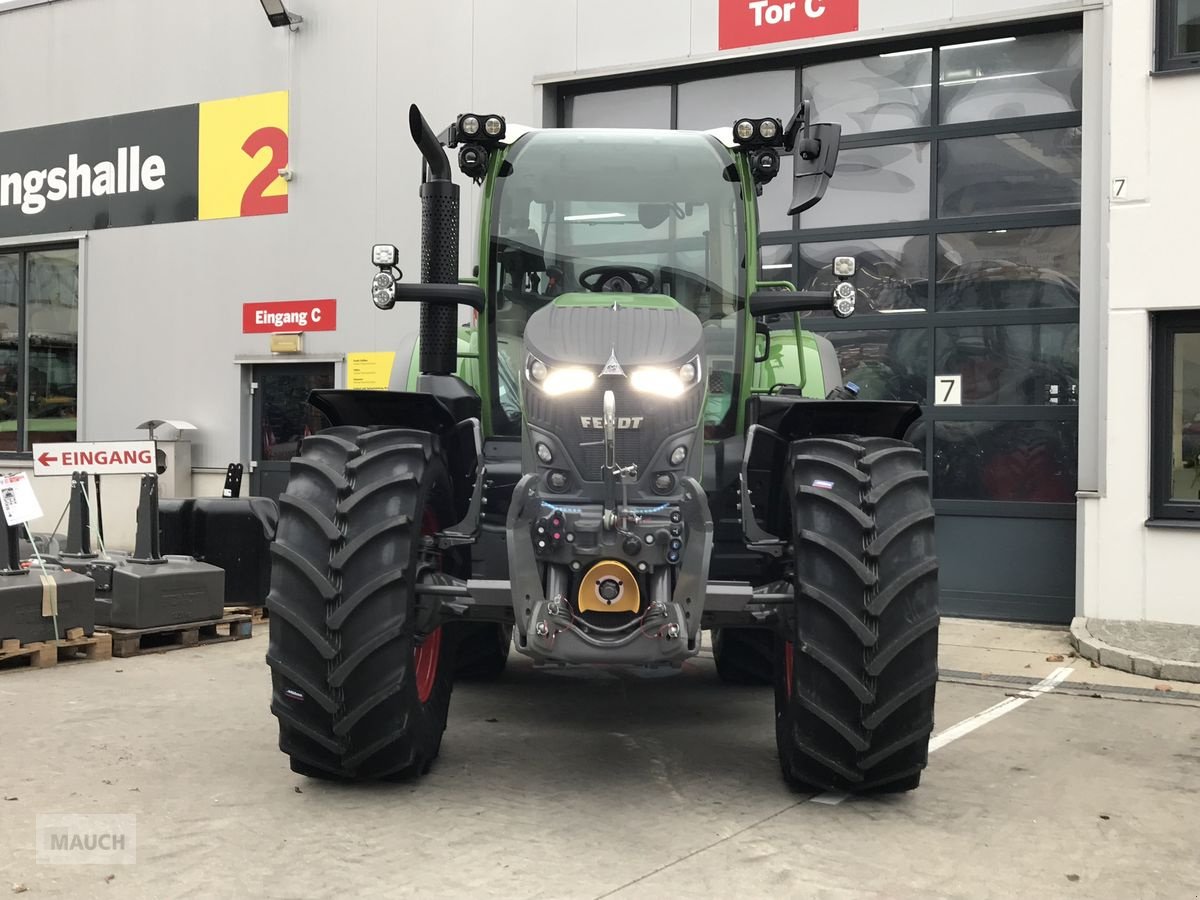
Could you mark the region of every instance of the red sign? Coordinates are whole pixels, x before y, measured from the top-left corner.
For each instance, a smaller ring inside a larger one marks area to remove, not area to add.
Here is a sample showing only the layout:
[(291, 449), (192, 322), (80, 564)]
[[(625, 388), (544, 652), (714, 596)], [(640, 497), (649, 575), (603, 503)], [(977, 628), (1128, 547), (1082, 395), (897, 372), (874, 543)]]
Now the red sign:
[(857, 31), (859, 26), (859, 0), (720, 0), (719, 49), (726, 49), (797, 40), (842, 33)]
[(243, 334), (249, 334), (336, 331), (336, 299), (322, 299), (318, 300), (243, 303)]

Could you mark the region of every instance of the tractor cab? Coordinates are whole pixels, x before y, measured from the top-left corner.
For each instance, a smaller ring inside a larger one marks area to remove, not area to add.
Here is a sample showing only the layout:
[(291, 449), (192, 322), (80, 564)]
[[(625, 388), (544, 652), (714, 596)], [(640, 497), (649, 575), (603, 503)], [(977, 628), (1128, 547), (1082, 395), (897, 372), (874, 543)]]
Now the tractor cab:
[[(746, 205), (733, 153), (712, 135), (693, 132), (653, 132), (630, 130), (550, 130), (527, 133), (515, 141), (493, 173), (494, 184), (486, 252), (489, 265), (483, 277), (496, 355), (510, 354), (508, 362), (515, 372), (523, 367), (523, 338), (529, 318), (548, 304), (578, 295), (614, 294), (669, 298), (698, 318), (706, 335), (717, 335), (708, 357), (717, 355), (720, 374), (709, 381), (709, 389), (727, 398), (723, 409), (710, 410), (708, 425), (719, 425), (728, 415), (737, 392), (737, 341), (725, 337), (730, 327), (736, 333), (740, 298), (747, 291)], [(503, 414), (492, 416), (497, 433), (519, 434), (520, 421)]]

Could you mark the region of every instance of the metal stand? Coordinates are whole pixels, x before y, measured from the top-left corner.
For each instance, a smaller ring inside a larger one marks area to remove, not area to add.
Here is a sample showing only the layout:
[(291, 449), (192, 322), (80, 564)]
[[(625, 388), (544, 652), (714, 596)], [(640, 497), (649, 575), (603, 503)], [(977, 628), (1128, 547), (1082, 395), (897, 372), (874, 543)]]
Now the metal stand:
[(20, 563), (19, 538), (20, 526), (12, 526), (0, 515), (0, 524), (3, 528), (2, 540), (0, 540), (0, 577), (22, 575), (26, 574), (26, 570), (22, 569)]
[(145, 564), (162, 564), (167, 561), (162, 557), (160, 547), (159, 514), (159, 496), (157, 475), (148, 474), (142, 476), (137, 514), (137, 530), (134, 554), (130, 558), (130, 562)]
[(74, 559), (93, 559), (98, 556), (92, 549), (89, 505), (87, 501), (88, 479), (86, 472), (75, 472), (72, 476), (71, 491), (69, 503), (68, 528), (67, 545), (61, 556)]

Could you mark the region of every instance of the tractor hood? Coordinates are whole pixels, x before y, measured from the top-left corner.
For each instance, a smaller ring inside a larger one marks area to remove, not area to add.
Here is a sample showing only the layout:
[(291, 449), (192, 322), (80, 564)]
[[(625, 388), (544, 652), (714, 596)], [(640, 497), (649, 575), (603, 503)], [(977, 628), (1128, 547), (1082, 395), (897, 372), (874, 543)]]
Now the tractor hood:
[(695, 315), (665, 295), (600, 292), (562, 295), (532, 315), (526, 324), (524, 338), (527, 351), (548, 365), (582, 365), (601, 370), (614, 356), (621, 366), (682, 364), (701, 352), (703, 339), (701, 323)]

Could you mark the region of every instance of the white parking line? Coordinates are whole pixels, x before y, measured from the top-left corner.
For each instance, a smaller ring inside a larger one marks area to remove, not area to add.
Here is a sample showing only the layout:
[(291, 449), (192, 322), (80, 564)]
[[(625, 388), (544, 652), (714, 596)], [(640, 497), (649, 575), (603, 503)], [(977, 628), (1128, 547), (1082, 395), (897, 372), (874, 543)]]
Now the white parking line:
[(1069, 667), (1060, 667), (1040, 682), (1024, 691), (1018, 696), (1009, 697), (993, 706), (962, 721), (933, 736), (929, 744), (929, 751), (933, 752), (1007, 713), (1050, 691), (1069, 678), (1073, 670)]
[[(1029, 688), (951, 726), (931, 738), (929, 744), (929, 753), (934, 752), (1007, 713), (1051, 691), (1070, 677), (1073, 671), (1070, 667), (1059, 667), (1043, 680)], [(832, 791), (816, 795), (809, 801), (817, 804), (836, 806), (848, 798), (848, 794)]]

